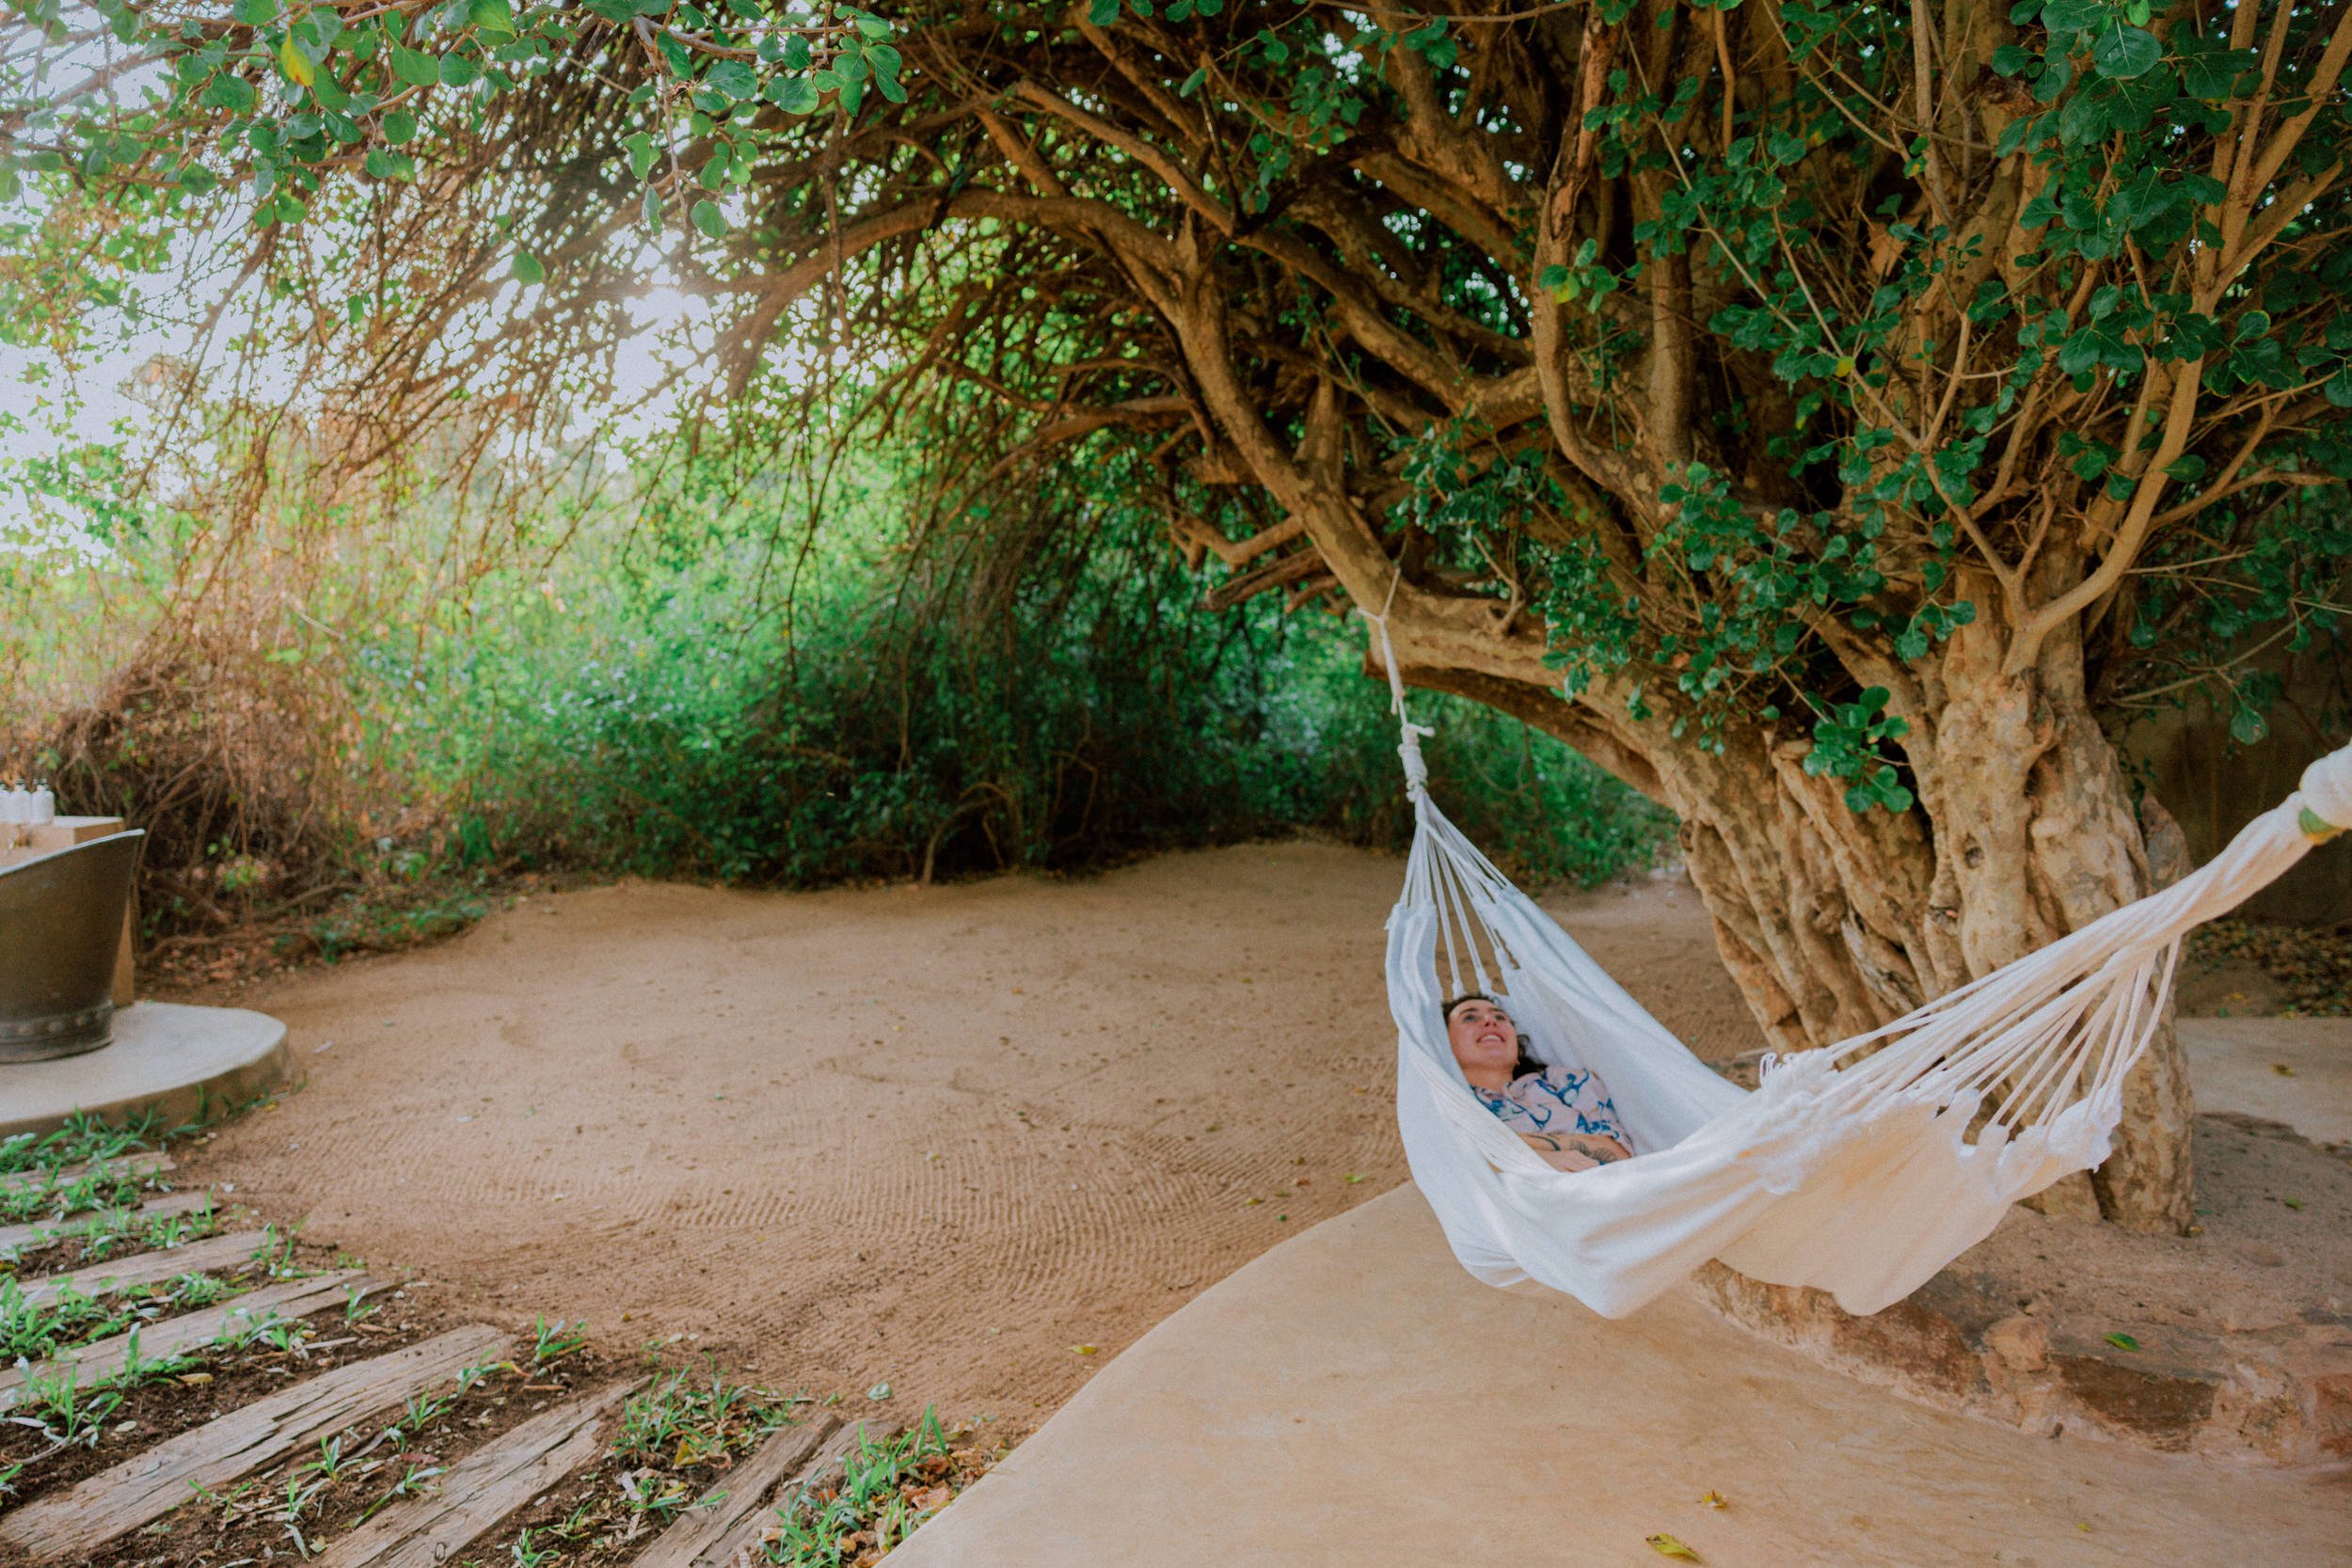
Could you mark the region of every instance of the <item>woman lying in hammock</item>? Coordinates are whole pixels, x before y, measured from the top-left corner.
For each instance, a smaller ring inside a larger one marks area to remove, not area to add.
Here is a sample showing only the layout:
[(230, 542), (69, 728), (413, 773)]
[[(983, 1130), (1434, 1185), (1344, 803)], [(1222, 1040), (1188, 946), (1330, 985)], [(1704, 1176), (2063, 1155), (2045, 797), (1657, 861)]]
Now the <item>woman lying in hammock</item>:
[(1545, 1065), (1528, 1053), (1526, 1040), (1503, 1007), (1489, 997), (1473, 992), (1446, 1003), (1444, 1015), (1453, 1052), (1474, 1093), (1499, 1119), (1554, 1167), (1570, 1173), (1629, 1158), (1632, 1152), (1605, 1085), (1593, 1073)]

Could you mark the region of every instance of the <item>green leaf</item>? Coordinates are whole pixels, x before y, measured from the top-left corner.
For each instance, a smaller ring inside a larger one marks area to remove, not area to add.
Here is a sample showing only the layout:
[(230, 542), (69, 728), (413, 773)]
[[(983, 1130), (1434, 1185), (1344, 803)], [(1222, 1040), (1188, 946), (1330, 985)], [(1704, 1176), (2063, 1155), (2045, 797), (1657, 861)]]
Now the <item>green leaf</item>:
[[(2263, 740), (2267, 736), (2267, 723), (2262, 715), (2251, 707), (2241, 707), (2233, 714), (2230, 726), (2230, 734), (2241, 745), (2252, 746)], [(2137, 1344), (2123, 1346), (2127, 1349), (2137, 1349)]]
[(750, 101), (758, 97), (759, 86), (755, 75), (746, 63), (737, 60), (723, 60), (712, 65), (702, 80), (706, 87), (737, 102)]
[(715, 240), (723, 237), (727, 231), (727, 222), (722, 210), (715, 201), (706, 198), (694, 203), (690, 214), (691, 219), (696, 228), (707, 237)]
[(1088, 16), (1090, 24), (1098, 27), (1106, 27), (1117, 22), (1120, 12), (1120, 0), (1090, 0)]
[(510, 0), (469, 0), (469, 20), (475, 28), (486, 35), (501, 38), (513, 38), (516, 31)]
[(517, 251), (513, 258), (510, 266), (511, 277), (527, 286), (539, 284), (545, 280), (545, 266), (536, 257), (526, 251)]
[(481, 78), (481, 70), (476, 62), (463, 55), (453, 54), (442, 57), (439, 63), (438, 77), (441, 85), (453, 87), (468, 87)]
[(2188, 96), (2204, 102), (2219, 102), (2234, 96), (2236, 79), (2259, 60), (2256, 52), (2209, 48), (2192, 53), (2185, 53), (2181, 62), (2184, 87)]
[(815, 113), (821, 104), (821, 97), (815, 86), (804, 77), (773, 76), (766, 84), (764, 96), (780, 109), (788, 114), (804, 116)]
[(2112, 79), (2126, 80), (2144, 75), (2161, 62), (2164, 52), (2160, 41), (2145, 28), (2126, 25), (2109, 32), (2095, 43), (2092, 50), (2093, 64), (2100, 75)]
[(2133, 1336), (2117, 1330), (2103, 1336), (2106, 1341), (2122, 1350), (2136, 1352), (2140, 1348), (2138, 1342)]
[(440, 62), (432, 55), (406, 47), (394, 40), (389, 47), (389, 63), (394, 75), (402, 82), (418, 87), (438, 86), (441, 80)]
[(405, 111), (394, 110), (384, 115), (381, 121), (381, 132), (385, 141), (394, 147), (404, 146), (415, 137), (418, 127), (414, 116)]
[(2107, 19), (2109, 12), (2103, 0), (2050, 0), (2042, 9), (2042, 25), (2052, 33), (2069, 34), (2082, 32), (2098, 26)]
[(230, 12), (235, 20), (249, 26), (261, 27), (276, 20), (278, 13), (277, 0), (237, 0)]
[(641, 180), (646, 178), (659, 161), (660, 152), (650, 133), (640, 131), (623, 138), (622, 144), (628, 151), (632, 175)]
[(199, 97), (199, 102), (202, 106), (236, 113), (248, 112), (257, 105), (259, 99), (258, 91), (243, 78), (225, 72), (215, 77)]

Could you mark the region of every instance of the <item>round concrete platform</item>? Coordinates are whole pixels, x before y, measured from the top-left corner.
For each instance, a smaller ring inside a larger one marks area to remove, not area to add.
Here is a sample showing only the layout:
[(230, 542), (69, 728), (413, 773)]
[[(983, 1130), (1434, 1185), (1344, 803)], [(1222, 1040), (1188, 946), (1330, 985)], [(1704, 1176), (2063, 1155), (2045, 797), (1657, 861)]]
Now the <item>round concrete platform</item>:
[(1491, 1291), (1461, 1270), (1419, 1192), (1406, 1186), (1313, 1227), (1215, 1285), (1128, 1348), (1000, 1465), (890, 1554), (891, 1568), (1369, 1568), (1432, 1563), (1664, 1568), (1647, 1537), (1671, 1533), (1716, 1568), (2141, 1568), (2153, 1562), (2340, 1568), (2352, 1559), (2343, 1472), (2261, 1469), (2093, 1441), (2054, 1441), (1922, 1406), (1751, 1338), (1676, 1291), (1623, 1321), (1607, 1321), (1548, 1291)]
[(285, 1025), (275, 1018), (251, 1010), (139, 1001), (115, 1015), (113, 1044), (85, 1054), (36, 1063), (0, 1065), (0, 1136), (52, 1131), (78, 1110), (117, 1120), (151, 1109), (168, 1124), (192, 1121), (246, 1101), (286, 1082), (291, 1072)]

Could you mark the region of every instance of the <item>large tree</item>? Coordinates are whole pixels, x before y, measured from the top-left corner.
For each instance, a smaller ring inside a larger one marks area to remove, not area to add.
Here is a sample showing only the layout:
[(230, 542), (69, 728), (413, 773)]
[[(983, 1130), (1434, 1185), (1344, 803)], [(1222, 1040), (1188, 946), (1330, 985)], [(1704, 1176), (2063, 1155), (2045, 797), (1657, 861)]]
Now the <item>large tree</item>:
[[(2256, 717), (2248, 659), (2329, 632), (2348, 533), (2330, 487), (2352, 472), (2344, 7), (2298, 0), (1914, 0), (1907, 5), (1481, 0), (1439, 14), (1375, 6), (1096, 0), (1071, 9), (921, 0), (882, 15), (760, 0), (415, 3), (12, 0), (0, 145), (24, 182), (8, 330), (58, 335), (72, 308), (165, 298), (138, 277), (174, 258), (227, 256), (220, 292), (261, 323), (296, 321), (314, 372), (304, 394), (346, 427), (356, 469), (491, 392), (525, 425), (590, 392), (650, 277), (707, 298), (709, 385), (737, 399), (818, 373), (858, 376), (879, 408), (920, 411), (925, 388), (977, 383), (1003, 402), (1012, 434), (961, 477), (970, 503), (1113, 441), (1144, 453), (1120, 500), (1153, 505), (1225, 601), (1265, 590), (1385, 613), (1406, 679), (1520, 714), (1675, 810), (1724, 958), (1773, 1045), (1800, 1049), (1868, 1028), (2147, 893), (2177, 855), (2177, 832), (2121, 768), (2108, 735), (2128, 710), (2201, 686)], [(2094, 1181), (2099, 1211), (2142, 1227), (2188, 1223), (2187, 1083), (2168, 1030), (2134, 1081), (2121, 1147)]]

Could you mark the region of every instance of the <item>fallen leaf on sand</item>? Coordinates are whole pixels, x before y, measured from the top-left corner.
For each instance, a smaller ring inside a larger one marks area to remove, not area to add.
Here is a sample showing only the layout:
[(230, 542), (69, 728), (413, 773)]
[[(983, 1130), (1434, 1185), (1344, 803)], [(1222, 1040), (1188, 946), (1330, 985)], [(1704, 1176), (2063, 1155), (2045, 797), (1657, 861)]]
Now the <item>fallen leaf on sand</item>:
[(892, 1388), (886, 1381), (874, 1385), (867, 1392), (867, 1397), (875, 1402), (886, 1401), (892, 1397)]
[(906, 1499), (914, 1507), (924, 1512), (931, 1512), (943, 1507), (951, 1499), (952, 1495), (946, 1485), (935, 1485), (914, 1492)]
[(1726, 1500), (1717, 1492), (1711, 1490), (1702, 1495), (1699, 1500), (1704, 1506), (1720, 1510), (1727, 1507)]
[(2104, 1337), (2106, 1342), (2127, 1352), (2136, 1352), (2140, 1348), (2137, 1338), (2125, 1332), (2109, 1332)]
[(1070, 1347), (1073, 1353), (1080, 1355), (1090, 1356), (1098, 1354), (1099, 1347), (1090, 1343), (1083, 1343)]
[(1663, 1556), (1690, 1560), (1695, 1562), (1701, 1560), (1697, 1553), (1687, 1544), (1672, 1534), (1661, 1532), (1646, 1537), (1646, 1542), (1655, 1551)]

